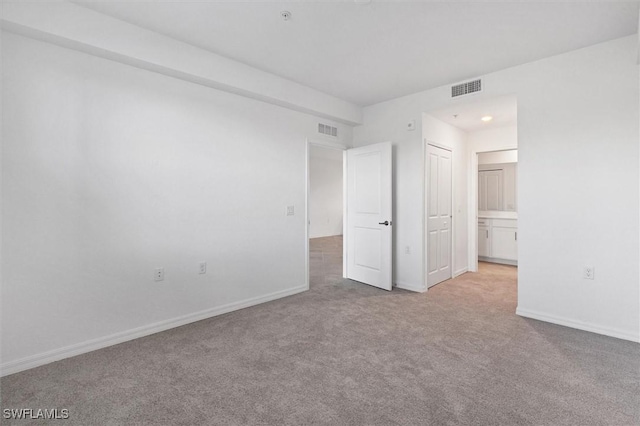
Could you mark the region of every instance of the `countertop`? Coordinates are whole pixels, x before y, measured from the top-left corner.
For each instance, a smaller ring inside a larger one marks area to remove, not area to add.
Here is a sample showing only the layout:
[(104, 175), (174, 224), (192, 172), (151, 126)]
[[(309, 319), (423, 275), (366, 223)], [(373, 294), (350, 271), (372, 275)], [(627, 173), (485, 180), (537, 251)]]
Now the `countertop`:
[(517, 219), (518, 217), (517, 212), (505, 211), (478, 211), (478, 218), (485, 219)]

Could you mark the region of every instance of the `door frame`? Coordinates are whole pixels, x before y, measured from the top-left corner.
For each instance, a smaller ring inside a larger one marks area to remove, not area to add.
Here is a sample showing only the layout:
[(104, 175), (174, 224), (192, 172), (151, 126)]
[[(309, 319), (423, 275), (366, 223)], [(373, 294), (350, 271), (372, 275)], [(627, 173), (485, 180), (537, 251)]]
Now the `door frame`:
[[(309, 241), (309, 209), (310, 187), (310, 149), (312, 145), (320, 147), (339, 151), (343, 151), (343, 235), (346, 229), (345, 221), (346, 213), (346, 189), (345, 184), (346, 160), (345, 158), (348, 147), (336, 142), (326, 141), (318, 139), (306, 138), (306, 148), (305, 178), (306, 180), (305, 191), (305, 276), (306, 289), (310, 290), (310, 265), (309, 258), (310, 254)], [(345, 250), (346, 246), (343, 241), (343, 276), (346, 276), (346, 254)]]
[(477, 238), (478, 216), (478, 154), (482, 153), (506, 151), (511, 150), (518, 150), (517, 142), (514, 144), (510, 144), (503, 146), (499, 146), (488, 148), (478, 149), (470, 146), (469, 159), (470, 164), (469, 173), (468, 210), (468, 270), (471, 272), (478, 272), (478, 243)]
[(422, 189), (421, 193), (422, 217), (422, 280), (423, 292), (428, 290), (429, 286), (427, 281), (428, 273), (428, 261), (427, 257), (428, 237), (427, 222), (426, 215), (428, 214), (426, 193), (427, 185), (427, 174), (428, 170), (427, 161), (427, 147), (430, 145), (451, 152), (452, 159), (451, 164), (451, 210), (452, 215), (451, 222), (451, 245), (450, 243), (451, 278), (455, 278), (455, 253), (454, 246), (456, 229), (455, 228), (455, 209), (454, 196), (456, 187), (455, 174), (455, 164), (453, 160), (455, 153), (453, 147), (423, 138), (422, 149)]

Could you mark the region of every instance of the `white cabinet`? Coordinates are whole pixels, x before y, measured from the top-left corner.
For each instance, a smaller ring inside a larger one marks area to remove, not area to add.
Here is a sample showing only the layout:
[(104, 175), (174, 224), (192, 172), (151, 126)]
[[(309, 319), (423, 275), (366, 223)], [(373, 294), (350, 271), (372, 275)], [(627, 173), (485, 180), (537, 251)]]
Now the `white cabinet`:
[(494, 226), (492, 230), (493, 243), (492, 246), (491, 257), (510, 260), (517, 260), (517, 230), (513, 228), (499, 227)]
[(482, 260), (491, 262), (513, 264), (517, 264), (517, 220), (513, 219), (494, 219), (488, 218), (478, 220), (478, 257)]
[(490, 257), (490, 241), (489, 234), (490, 230), (486, 220), (478, 220), (478, 235), (477, 239), (478, 243), (478, 256), (486, 257)]

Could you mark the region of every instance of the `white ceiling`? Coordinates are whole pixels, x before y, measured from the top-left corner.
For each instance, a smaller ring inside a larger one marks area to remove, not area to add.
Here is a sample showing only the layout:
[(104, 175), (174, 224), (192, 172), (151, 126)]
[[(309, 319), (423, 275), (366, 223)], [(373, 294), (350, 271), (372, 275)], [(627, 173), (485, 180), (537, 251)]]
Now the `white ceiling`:
[[(636, 33), (638, 25), (638, 2), (599, 1), (541, 2), (517, 1), (490, 2), (481, 0), (469, 2), (407, 2), (374, 0), (368, 4), (359, 4), (353, 1), (300, 1), (296, 2), (252, 1), (160, 1), (75, 2), (87, 7), (303, 84), (360, 105), (366, 105), (482, 75), (491, 72), (616, 38)], [(285, 22), (280, 15), (281, 10), (291, 11), (292, 18)]]
[[(503, 96), (486, 99), (479, 99), (474, 101), (472, 97), (465, 97), (465, 102), (453, 105), (446, 108), (434, 111), (429, 111), (428, 114), (443, 121), (468, 132), (498, 127), (517, 126), (517, 100), (516, 96)], [(490, 121), (485, 123), (480, 119), (484, 116), (490, 116), (494, 118)]]

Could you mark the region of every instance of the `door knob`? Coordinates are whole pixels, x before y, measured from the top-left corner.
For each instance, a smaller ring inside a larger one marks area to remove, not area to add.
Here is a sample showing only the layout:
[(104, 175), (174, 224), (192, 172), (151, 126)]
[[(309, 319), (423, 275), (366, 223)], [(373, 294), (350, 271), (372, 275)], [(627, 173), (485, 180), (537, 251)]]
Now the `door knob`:
[(383, 222), (379, 222), (380, 226), (381, 225), (389, 226), (390, 224), (390, 222), (389, 221), (385, 221)]

